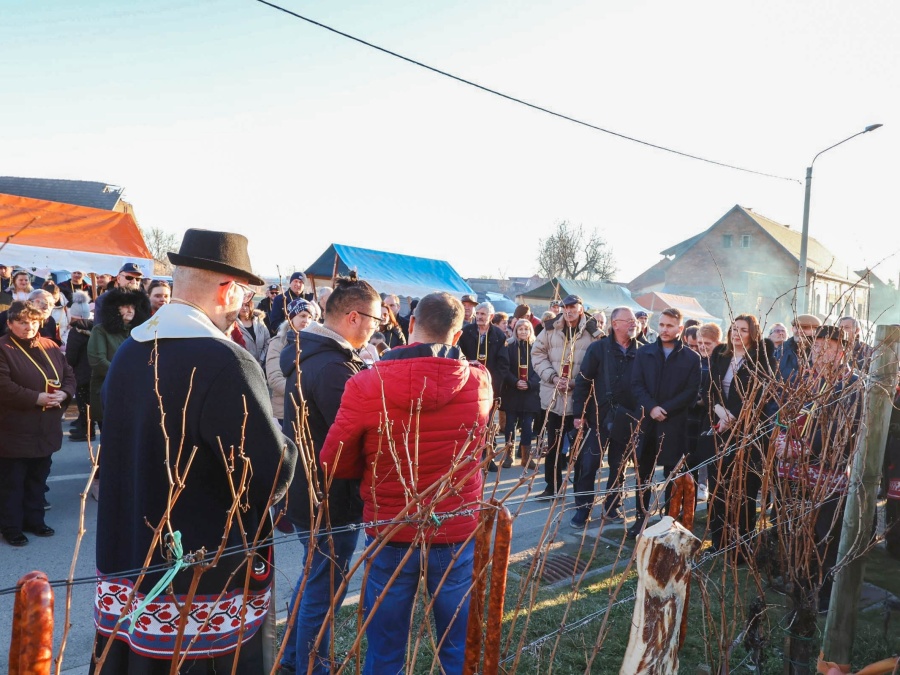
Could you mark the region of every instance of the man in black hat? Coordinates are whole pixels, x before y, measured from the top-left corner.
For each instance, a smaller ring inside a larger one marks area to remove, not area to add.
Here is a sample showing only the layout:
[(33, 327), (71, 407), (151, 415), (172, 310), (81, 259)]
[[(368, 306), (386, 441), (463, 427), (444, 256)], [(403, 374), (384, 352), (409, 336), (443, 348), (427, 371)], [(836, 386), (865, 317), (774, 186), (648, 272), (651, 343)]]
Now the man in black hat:
[[(260, 285), (264, 282), (252, 273), (245, 236), (190, 228), (186, 233), (179, 252), (168, 255), (175, 267), (173, 301), (135, 329), (115, 354), (103, 388), (104, 424), (100, 469), (105, 478), (99, 495), (96, 560), (98, 572), (96, 658), (104, 655), (103, 673), (168, 674), (172, 660), (187, 656), (203, 672), (263, 673), (274, 667), (273, 559), (269, 506), (283, 496), (292, 478), (298, 450), (275, 425), (264, 377), (255, 359), (225, 334), (236, 318), (249, 284)], [(168, 573), (159, 595), (150, 591)], [(148, 565), (150, 570), (141, 576), (134, 572)], [(180, 645), (172, 638), (184, 635)]]
[(305, 276), (302, 272), (297, 271), (291, 275), (288, 288), (281, 294), (276, 295), (272, 301), (272, 306), (268, 316), (269, 321), (268, 325), (273, 334), (277, 332), (278, 328), (287, 317), (286, 308), (292, 301), (297, 299), (314, 300), (314, 294), (304, 294)]
[[(108, 284), (105, 289), (107, 291), (113, 288), (125, 288), (132, 291), (143, 290), (141, 284), (143, 277), (143, 273), (139, 265), (133, 262), (126, 262), (120, 269), (115, 279)], [(104, 299), (102, 294), (95, 298), (94, 312), (95, 316), (102, 316), (102, 306)]]
[(460, 300), (464, 308), (463, 326), (471, 324), (475, 322), (475, 308), (479, 305), (477, 298), (474, 294), (464, 294)]
[(277, 297), (279, 290), (279, 286), (276, 284), (270, 284), (267, 289), (265, 296), (260, 300), (255, 309), (262, 311), (265, 314), (264, 319), (264, 323), (273, 337), (277, 333), (271, 328), (270, 324), (269, 315), (272, 309), (273, 301)]

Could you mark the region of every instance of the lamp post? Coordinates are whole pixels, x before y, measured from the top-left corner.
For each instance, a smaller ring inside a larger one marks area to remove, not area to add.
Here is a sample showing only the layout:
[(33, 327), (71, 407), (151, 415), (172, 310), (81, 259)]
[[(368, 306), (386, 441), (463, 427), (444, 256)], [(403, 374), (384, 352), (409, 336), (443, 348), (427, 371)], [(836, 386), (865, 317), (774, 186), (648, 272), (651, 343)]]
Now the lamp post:
[(803, 290), (799, 297), (797, 307), (798, 315), (807, 313), (809, 290), (807, 286), (807, 263), (809, 228), (809, 216), (812, 174), (814, 161), (824, 153), (858, 136), (875, 130), (884, 125), (880, 124), (869, 125), (863, 130), (817, 153), (806, 170), (805, 195), (801, 240), (799, 272), (799, 287)]

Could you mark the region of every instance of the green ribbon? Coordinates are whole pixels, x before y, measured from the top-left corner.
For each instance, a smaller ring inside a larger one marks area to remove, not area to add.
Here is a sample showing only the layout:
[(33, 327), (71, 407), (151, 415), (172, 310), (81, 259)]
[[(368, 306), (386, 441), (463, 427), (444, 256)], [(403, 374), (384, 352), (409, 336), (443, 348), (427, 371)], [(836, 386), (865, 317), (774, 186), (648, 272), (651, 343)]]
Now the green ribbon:
[(187, 565), (183, 557), (183, 551), (181, 541), (181, 535), (180, 531), (174, 531), (169, 537), (168, 549), (175, 558), (173, 565), (163, 576), (156, 585), (152, 588), (138, 605), (134, 611), (126, 617), (131, 622), (128, 630), (129, 634), (133, 634), (137, 619), (142, 615), (148, 605), (152, 603), (166, 588), (170, 583), (177, 573)]

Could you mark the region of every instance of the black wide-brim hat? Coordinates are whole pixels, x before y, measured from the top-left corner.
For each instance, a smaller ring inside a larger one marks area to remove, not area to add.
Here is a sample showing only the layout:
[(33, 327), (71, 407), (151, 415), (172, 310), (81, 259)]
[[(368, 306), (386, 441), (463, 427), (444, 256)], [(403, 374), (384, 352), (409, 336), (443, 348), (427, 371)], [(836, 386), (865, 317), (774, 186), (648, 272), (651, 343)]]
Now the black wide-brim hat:
[(168, 259), (173, 265), (213, 271), (248, 279), (251, 285), (264, 285), (266, 281), (252, 273), (247, 247), (248, 241), (245, 236), (233, 233), (191, 228), (186, 231), (178, 253), (168, 252)]

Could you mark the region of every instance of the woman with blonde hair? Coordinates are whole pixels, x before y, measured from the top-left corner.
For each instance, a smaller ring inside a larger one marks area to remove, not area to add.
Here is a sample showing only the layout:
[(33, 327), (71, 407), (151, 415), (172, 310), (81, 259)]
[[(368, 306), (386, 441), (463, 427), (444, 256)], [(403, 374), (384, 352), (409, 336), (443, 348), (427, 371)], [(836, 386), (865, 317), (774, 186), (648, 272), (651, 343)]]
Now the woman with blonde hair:
[(520, 428), (519, 458), (521, 466), (533, 469), (537, 466), (531, 458), (531, 446), (533, 435), (535, 417), (541, 412), (539, 391), (540, 377), (535, 373), (531, 360), (531, 349), (535, 339), (534, 328), (529, 320), (518, 320), (515, 325), (515, 336), (506, 345), (508, 355), (509, 369), (505, 376), (503, 392), (501, 396), (501, 408), (506, 414), (506, 423), (504, 431), (506, 439), (506, 451), (502, 466), (507, 469), (512, 463), (512, 448), (514, 447), (516, 428)]

